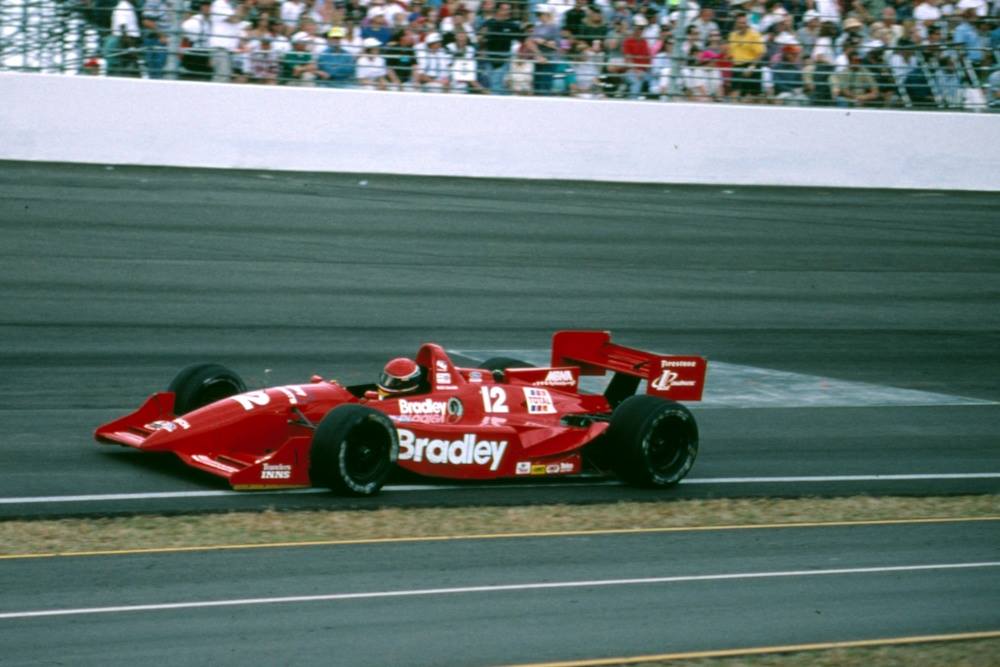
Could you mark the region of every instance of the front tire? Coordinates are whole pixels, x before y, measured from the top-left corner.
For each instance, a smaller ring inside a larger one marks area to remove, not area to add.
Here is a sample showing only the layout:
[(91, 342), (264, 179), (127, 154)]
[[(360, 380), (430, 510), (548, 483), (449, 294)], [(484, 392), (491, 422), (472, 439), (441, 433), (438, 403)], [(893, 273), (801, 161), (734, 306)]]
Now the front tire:
[(380, 412), (362, 405), (346, 404), (335, 408), (326, 415), (316, 429), (311, 445), (310, 478), (314, 485), (328, 487), (335, 491), (349, 495), (370, 496), (377, 494), (385, 483), (397, 459), (399, 446), (397, 430), (387, 416)]
[(633, 485), (658, 488), (670, 487), (679, 483), (692, 467), (698, 452), (698, 430), (694, 417), (686, 407), (678, 403), (648, 395), (631, 396), (621, 403), (612, 415), (611, 423), (606, 433), (607, 443), (613, 451), (613, 469), (622, 480)]
[(168, 391), (175, 393), (174, 413), (179, 416), (224, 398), (242, 393), (247, 390), (245, 383), (238, 374), (222, 365), (209, 363), (191, 365), (180, 371), (168, 386)]

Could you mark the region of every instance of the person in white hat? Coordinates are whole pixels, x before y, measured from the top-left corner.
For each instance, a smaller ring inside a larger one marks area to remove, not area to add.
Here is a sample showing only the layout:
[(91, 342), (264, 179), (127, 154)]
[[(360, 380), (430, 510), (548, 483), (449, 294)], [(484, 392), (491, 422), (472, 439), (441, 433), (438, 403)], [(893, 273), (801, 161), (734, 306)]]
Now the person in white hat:
[(387, 67), (385, 59), (380, 53), (381, 42), (373, 37), (367, 37), (362, 42), (363, 52), (357, 57), (355, 65), (355, 74), (359, 84), (367, 88), (376, 88), (383, 91), (391, 84), (398, 85), (399, 81), (394, 72)]
[(415, 70), (413, 79), (419, 87), (429, 90), (435, 90), (447, 92), (451, 83), (451, 54), (442, 47), (442, 37), (437, 31), (427, 35), (422, 48), (417, 51), (417, 66)]

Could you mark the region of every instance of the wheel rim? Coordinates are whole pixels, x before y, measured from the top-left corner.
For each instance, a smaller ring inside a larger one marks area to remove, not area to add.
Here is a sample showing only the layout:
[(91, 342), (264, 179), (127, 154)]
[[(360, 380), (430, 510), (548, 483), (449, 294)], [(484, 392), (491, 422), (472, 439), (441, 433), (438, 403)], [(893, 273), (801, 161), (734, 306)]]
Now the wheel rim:
[(352, 430), (345, 444), (344, 461), (344, 472), (352, 480), (362, 485), (378, 480), (389, 466), (389, 454), (391, 446), (391, 439), (384, 427), (373, 421), (368, 421)]
[(646, 442), (646, 456), (649, 469), (654, 477), (662, 479), (674, 477), (687, 463), (690, 441), (691, 441), (690, 426), (686, 420), (676, 415), (667, 415), (660, 419), (651, 430)]

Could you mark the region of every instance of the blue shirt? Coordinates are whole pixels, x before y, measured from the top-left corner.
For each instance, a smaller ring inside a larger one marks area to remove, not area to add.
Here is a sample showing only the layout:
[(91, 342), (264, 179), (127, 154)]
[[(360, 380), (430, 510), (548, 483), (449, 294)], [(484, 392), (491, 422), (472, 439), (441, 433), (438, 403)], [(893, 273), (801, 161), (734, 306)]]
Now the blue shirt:
[(983, 57), (983, 51), (986, 47), (985, 42), (980, 36), (975, 27), (967, 21), (964, 21), (958, 25), (953, 34), (953, 41), (964, 46), (967, 55), (970, 61), (974, 63), (980, 63)]
[(334, 86), (348, 83), (353, 80), (355, 72), (354, 60), (352, 55), (339, 48), (328, 47), (318, 56), (317, 65), (318, 69), (328, 74), (330, 79), (319, 79), (318, 83), (322, 86)]

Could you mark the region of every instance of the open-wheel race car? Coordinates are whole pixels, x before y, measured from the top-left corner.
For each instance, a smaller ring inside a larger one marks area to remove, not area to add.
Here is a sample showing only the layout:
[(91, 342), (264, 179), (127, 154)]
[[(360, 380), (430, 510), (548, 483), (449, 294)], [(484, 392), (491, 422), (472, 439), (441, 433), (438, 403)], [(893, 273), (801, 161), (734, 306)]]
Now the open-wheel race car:
[[(702, 357), (653, 354), (612, 343), (608, 331), (561, 331), (553, 335), (551, 365), (541, 369), (510, 358), (491, 358), (475, 368), (457, 367), (439, 344), (423, 344), (413, 361), (413, 384), (405, 395), (393, 393), (392, 382), (347, 386), (314, 375), (308, 382), (249, 391), (238, 374), (218, 364), (199, 364), (182, 369), (165, 392), (153, 393), (137, 411), (98, 427), (96, 440), (156, 452), (171, 452), (192, 467), (225, 478), (234, 489), (243, 490), (323, 486), (346, 494), (371, 495), (379, 491), (395, 466), (429, 477), (476, 480), (579, 474), (583, 472), (612, 473), (630, 484), (657, 487), (674, 486), (688, 473), (698, 452), (698, 428), (690, 411), (677, 401), (700, 401), (704, 386), (707, 362)], [(580, 392), (580, 376), (603, 375), (614, 373), (603, 394)], [(642, 380), (646, 381), (646, 394), (635, 395)]]

